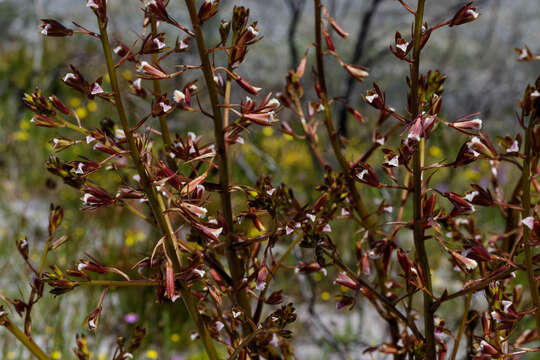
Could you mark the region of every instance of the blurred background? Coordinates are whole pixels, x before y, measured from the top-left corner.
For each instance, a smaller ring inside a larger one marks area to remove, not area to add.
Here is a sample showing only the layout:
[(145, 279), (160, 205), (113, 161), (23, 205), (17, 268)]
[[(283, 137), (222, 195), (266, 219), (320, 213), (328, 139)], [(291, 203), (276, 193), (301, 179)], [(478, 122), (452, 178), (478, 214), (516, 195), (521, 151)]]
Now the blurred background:
[[(72, 20), (92, 30), (96, 29), (94, 17), (82, 0), (0, 0), (0, 99), (0, 294), (11, 297), (27, 296), (29, 275), (16, 251), (15, 241), (25, 236), (29, 238), (32, 261), (38, 261), (45, 239), (49, 203), (64, 206), (66, 217), (60, 233), (69, 235), (70, 242), (51, 255), (50, 262), (66, 268), (87, 252), (105, 263), (115, 263), (126, 269), (151, 250), (156, 239), (147, 227), (119, 209), (88, 214), (80, 211), (79, 192), (64, 185), (46, 171), (44, 163), (53, 150), (49, 141), (57, 131), (30, 126), (31, 113), (20, 102), (24, 93), (40, 87), (46, 95), (56, 94), (75, 109), (80, 119), (89, 126), (97, 127), (103, 116), (114, 116), (104, 104), (84, 99), (60, 81), (72, 63), (92, 79), (105, 74), (99, 43), (87, 37), (45, 38), (39, 34), (39, 18), (53, 18), (68, 26)], [(475, 2), (483, 16), (468, 25), (436, 31), (423, 54), (422, 70), (437, 69), (447, 76), (442, 116), (447, 122), (478, 111), (489, 136), (502, 133), (514, 136), (518, 129), (514, 114), (523, 89), (540, 74), (539, 62), (518, 63), (514, 48), (528, 45), (535, 54), (540, 52), (540, 3), (536, 0), (480, 0)], [(71, 359), (76, 333), (86, 333), (95, 360), (109, 359), (115, 336), (129, 336), (135, 324), (145, 326), (149, 334), (137, 359), (197, 359), (203, 357), (189, 336), (192, 327), (181, 307), (170, 305), (170, 311), (160, 311), (164, 305), (154, 305), (155, 295), (151, 290), (112, 290), (105, 303), (100, 329), (96, 336), (88, 332), (83, 320), (97, 304), (100, 289), (77, 289), (66, 296), (54, 297), (49, 294), (35, 307), (33, 322), (35, 337), (55, 359)], [(360, 96), (376, 81), (386, 93), (389, 104), (402, 112), (406, 107), (406, 76), (409, 68), (388, 51), (396, 30), (409, 37), (412, 18), (395, 0), (326, 0), (326, 4), (331, 14), (350, 35), (346, 40), (334, 37), (337, 50), (346, 62), (367, 66), (370, 74), (365, 83), (353, 83), (332, 58), (328, 57), (329, 95), (346, 99), (364, 115), (368, 124), (361, 124), (338, 105), (334, 107), (336, 121), (350, 144), (348, 158), (353, 159), (370, 146), (376, 114), (364, 104)], [(363, 350), (384, 340), (385, 326), (371, 308), (360, 305), (350, 312), (335, 310), (335, 287), (329, 278), (299, 276), (292, 284), (279, 279), (296, 304), (299, 315), (295, 345), (299, 359), (361, 359)], [(294, 68), (313, 39), (313, 5), (311, 0), (221, 0), (222, 11), (204, 28), (211, 29), (222, 19), (231, 17), (233, 4), (250, 8), (252, 21), (256, 20), (264, 39), (252, 48), (240, 73), (254, 85), (277, 92), (282, 91), (288, 69)], [(259, 174), (270, 174), (275, 184), (286, 182), (301, 200), (308, 201), (315, 196), (315, 186), (322, 182), (304, 143), (285, 136), (275, 127), (251, 129), (246, 143), (233, 149), (233, 175), (236, 183), (254, 184)], [(129, 44), (138, 39), (142, 20), (139, 0), (109, 0), (111, 37)], [(458, 192), (472, 182), (487, 183), (486, 169), (471, 166), (456, 179), (450, 170), (440, 171), (436, 176), (439, 186)], [(437, 144), (427, 149), (432, 161), (452, 160), (465, 138), (453, 133), (442, 134), (435, 134)], [(192, 116), (183, 115), (169, 120), (170, 129), (179, 133), (194, 131), (209, 139), (210, 121)], [(464, 2), (455, 0), (428, 1), (426, 19), (432, 25), (452, 16)], [(25, 359), (29, 356), (0, 328), (0, 359)], [(435, 269), (434, 279), (436, 290), (460, 287), (458, 274), (445, 268)], [(184, 1), (171, 1), (170, 14), (181, 23), (188, 24)], [(501, 229), (501, 217), (486, 210), (482, 225), (494, 232)], [(167, 64), (198, 64), (197, 53), (170, 56)], [(336, 224), (338, 242), (352, 244), (347, 226)], [(452, 308), (441, 308), (450, 329), (456, 329), (460, 317), (452, 318)], [(321, 150), (328, 161), (334, 163), (326, 138), (321, 136)], [(136, 79), (132, 65), (120, 68), (124, 80)], [(71, 160), (84, 153), (77, 149), (69, 149), (58, 156)], [(306, 97), (314, 99), (310, 76), (305, 76)], [(207, 32), (208, 44), (217, 43), (220, 34)], [(475, 296), (472, 307), (484, 307), (481, 294)], [(171, 43), (177, 34), (164, 25)], [(296, 122), (291, 113), (284, 111), (281, 118)], [(512, 176), (503, 172), (503, 183), (512, 183)], [(132, 99), (133, 113), (141, 109), (141, 104)], [(170, 90), (175, 88), (176, 79), (170, 82)], [(201, 75), (190, 73), (191, 80)]]

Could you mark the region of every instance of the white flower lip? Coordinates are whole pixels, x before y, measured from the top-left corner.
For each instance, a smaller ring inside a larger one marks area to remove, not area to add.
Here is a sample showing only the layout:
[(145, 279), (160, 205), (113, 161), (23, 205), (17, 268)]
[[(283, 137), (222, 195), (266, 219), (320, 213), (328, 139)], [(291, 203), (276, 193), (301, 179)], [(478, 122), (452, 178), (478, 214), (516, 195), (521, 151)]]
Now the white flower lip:
[(75, 74), (71, 73), (68, 73), (64, 76), (63, 81), (66, 82), (71, 79), (77, 79), (77, 76)]
[(368, 102), (369, 103), (371, 104), (377, 97), (378, 99), (378, 94), (374, 93), (376, 94), (365, 96), (365, 97)]
[(99, 83), (95, 82), (97, 83), (93, 83), (92, 89), (91, 91), (91, 95), (95, 95), (99, 94), (104, 93), (104, 92)]
[(158, 50), (164, 49), (163, 48), (167, 45), (158, 38), (154, 38), (153, 41), (153, 43), (157, 46)]
[(48, 36), (48, 30), (52, 27), (50, 26), (52, 25), (48, 24), (42, 29), (41, 34), (46, 36), (47, 34)]
[(404, 52), (408, 51), (407, 50), (407, 48), (409, 44), (408, 42), (404, 42), (406, 43), (398, 44), (397, 43), (396, 47)]
[(176, 103), (180, 103), (184, 101), (185, 99), (185, 95), (182, 91), (178, 90), (174, 90), (173, 95), (174, 100)]

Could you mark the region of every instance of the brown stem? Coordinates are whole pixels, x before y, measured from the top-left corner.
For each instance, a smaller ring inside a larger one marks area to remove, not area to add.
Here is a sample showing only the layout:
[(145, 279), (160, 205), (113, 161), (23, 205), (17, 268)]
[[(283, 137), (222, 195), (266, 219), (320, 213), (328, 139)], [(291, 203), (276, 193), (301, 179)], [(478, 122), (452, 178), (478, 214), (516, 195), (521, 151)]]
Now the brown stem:
[[(167, 238), (166, 245), (172, 252), (176, 253), (176, 258), (175, 267), (177, 271), (181, 268), (181, 263), (182, 255), (179, 246), (180, 241), (176, 238), (168, 217), (164, 215), (165, 207), (163, 201), (152, 184), (148, 173), (139, 153), (136, 142), (128, 122), (118, 82), (117, 76), (112, 57), (107, 30), (107, 25), (98, 18), (98, 23), (100, 31), (100, 37), (105, 57), (118, 115), (127, 140), (132, 160), (141, 179), (140, 182), (148, 198), (148, 203), (161, 231)], [(199, 313), (196, 300), (192, 293), (183, 281), (179, 281), (182, 298), (191, 317), (198, 327), (199, 333), (206, 349), (207, 354), (211, 360), (216, 360), (219, 358), (205, 323)], [(188, 242), (180, 242), (189, 251), (193, 251), (193, 247)]]
[[(159, 119), (163, 141), (166, 146), (167, 147), (171, 146), (172, 143), (165, 115), (160, 115)], [(154, 96), (157, 102), (161, 95), (161, 89), (160, 80), (155, 79), (153, 80)], [(151, 16), (151, 28), (152, 36), (155, 36), (157, 33), (157, 22), (155, 18)], [(151, 56), (156, 64), (158, 63), (158, 55), (159, 54), (155, 53)]]
[[(223, 119), (220, 107), (216, 85), (213, 79), (213, 72), (202, 32), (202, 30), (194, 0), (185, 0), (190, 16), (198, 47), (203, 72), (208, 90), (213, 113), (214, 128), (214, 132), (217, 149), (216, 149), (219, 159), (219, 170), (221, 205), (227, 228), (225, 232), (226, 239), (225, 250), (231, 273), (234, 285), (237, 286), (242, 282), (244, 271), (244, 265), (242, 260), (236, 253), (233, 243), (233, 218), (231, 196), (229, 187), (227, 149), (226, 148), (223, 124)], [(243, 308), (243, 310), (249, 319), (251, 316), (251, 306), (245, 290), (234, 292), (236, 302)]]
[[(529, 124), (527, 130), (525, 140), (525, 159), (523, 163), (522, 183), (521, 187), (522, 195), (522, 219), (531, 216), (531, 200), (530, 187), (532, 148), (532, 141), (533, 131), (536, 121), (536, 112), (533, 112), (529, 120)], [(540, 297), (538, 288), (538, 284), (535, 277), (534, 271), (532, 250), (530, 244), (531, 235), (530, 234), (531, 230), (526, 226), (522, 226), (523, 230), (523, 236), (522, 240), (525, 248), (525, 262), (531, 296), (534, 304), (536, 308), (535, 312), (536, 328), (539, 335), (540, 333)]]
[[(426, 339), (424, 357), (427, 360), (435, 359), (436, 355), (436, 346), (434, 316), (434, 312), (432, 309), (432, 289), (430, 268), (425, 245), (424, 227), (422, 209), (423, 185), (423, 169), (425, 141), (423, 136), (413, 157), (413, 182), (414, 186), (413, 201), (414, 233), (414, 241), (416, 252), (416, 257), (422, 270), (425, 280), (425, 287), (428, 291), (423, 293), (424, 305), (424, 329)], [(411, 66), (411, 106), (412, 122), (420, 115), (419, 73), (420, 57), (422, 42), (422, 28), (425, 0), (418, 0), (417, 11), (416, 9), (415, 18), (413, 40), (414, 44), (413, 55), (413, 62)]]
[[(314, 0), (315, 8), (315, 20), (316, 52), (317, 72), (321, 98), (324, 109), (325, 123), (332, 147), (334, 153), (339, 163), (352, 198), (354, 207), (361, 220), (362, 225), (365, 227), (368, 233), (368, 241), (372, 247), (375, 243), (375, 239), (377, 227), (377, 221), (372, 214), (369, 213), (359, 193), (354, 179), (351, 174), (351, 168), (342, 151), (339, 136), (334, 126), (330, 108), (327, 88), (325, 76), (322, 42), (322, 37), (321, 0)], [(375, 261), (378, 286), (382, 292), (384, 289), (386, 278), (386, 273), (381, 257)], [(387, 319), (391, 330), (392, 339), (397, 342), (399, 339), (399, 330), (397, 322), (392, 316)], [(399, 360), (399, 354), (394, 357)], [(386, 309), (392, 313), (392, 309)]]

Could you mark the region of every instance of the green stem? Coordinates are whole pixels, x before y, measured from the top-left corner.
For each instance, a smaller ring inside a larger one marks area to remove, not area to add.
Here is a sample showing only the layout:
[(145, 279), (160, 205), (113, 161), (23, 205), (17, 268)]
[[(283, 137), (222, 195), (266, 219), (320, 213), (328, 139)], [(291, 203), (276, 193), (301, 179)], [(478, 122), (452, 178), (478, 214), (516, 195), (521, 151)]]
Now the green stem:
[[(242, 259), (238, 257), (233, 245), (233, 217), (231, 196), (229, 186), (229, 177), (227, 151), (224, 134), (222, 113), (219, 107), (218, 93), (216, 87), (213, 77), (213, 72), (204, 39), (200, 22), (194, 0), (185, 0), (189, 13), (198, 47), (199, 55), (202, 65), (202, 69), (209, 94), (212, 110), (214, 125), (214, 133), (219, 161), (219, 170), (221, 205), (227, 228), (226, 233), (225, 251), (230, 269), (234, 285), (237, 286), (242, 282), (244, 271), (244, 265)], [(251, 306), (245, 290), (235, 292), (235, 299), (249, 319), (251, 316)]]
[[(179, 271), (181, 267), (182, 255), (179, 246), (179, 242), (187, 251), (193, 252), (193, 247), (188, 243), (177, 239), (169, 220), (164, 214), (165, 208), (163, 200), (152, 185), (149, 175), (141, 158), (132, 132), (129, 125), (126, 114), (111, 53), (106, 24), (98, 18), (98, 22), (100, 31), (100, 37), (105, 57), (112, 88), (114, 95), (116, 108), (127, 140), (132, 160), (141, 179), (140, 182), (148, 198), (148, 203), (161, 231), (167, 238), (166, 244), (167, 248), (176, 254), (175, 270)], [(203, 341), (207, 354), (211, 360), (219, 359), (218, 355), (207, 328), (202, 318), (199, 313), (196, 301), (193, 295), (183, 281), (179, 281), (182, 298), (191, 317), (197, 326), (199, 331), (199, 335)]]
[(458, 332), (455, 339), (451, 356), (451, 360), (455, 360), (456, 358), (462, 336), (467, 322), (470, 305), (472, 297), (472, 292), (471, 292), (469, 293), (468, 293), (465, 299), (465, 303), (463, 313), (463, 315)]
[[(413, 201), (414, 235), (414, 241), (416, 252), (416, 256), (422, 270), (425, 280), (425, 288), (428, 290), (423, 292), (424, 308), (423, 312), (426, 343), (425, 346), (425, 359), (435, 359), (436, 355), (436, 343), (435, 334), (434, 313), (432, 309), (432, 294), (431, 271), (425, 246), (425, 241), (422, 208), (423, 176), (423, 170), (425, 143), (423, 136), (413, 157), (413, 182), (414, 186)], [(411, 66), (411, 106), (412, 122), (420, 115), (419, 75), (420, 57), (422, 41), (422, 28), (425, 0), (418, 0), (418, 4), (415, 17), (413, 40), (414, 44), (413, 55), (413, 63)]]
[(4, 326), (8, 330), (39, 360), (50, 360), (50, 357), (29, 337), (22, 331), (17, 327), (4, 315), (0, 320), (0, 325)]
[[(521, 189), (522, 191), (522, 219), (531, 216), (531, 202), (530, 185), (532, 154), (532, 141), (533, 131), (536, 120), (536, 111), (534, 111), (530, 117), (525, 139), (525, 159), (523, 163), (523, 169)], [(525, 249), (525, 258), (526, 268), (531, 296), (534, 304), (536, 308), (535, 312), (536, 328), (540, 335), (540, 297), (537, 283), (534, 272), (533, 257), (532, 250), (530, 244), (530, 234), (531, 230), (526, 226), (522, 226), (523, 230), (523, 241)]]
[(127, 280), (123, 281), (119, 280), (90, 280), (88, 281), (84, 281), (77, 283), (81, 286), (96, 286), (119, 287), (144, 287), (157, 286), (162, 282), (153, 280), (131, 280), (127, 281)]
[[(352, 197), (355, 210), (359, 216), (362, 224), (368, 232), (368, 243), (373, 247), (376, 241), (377, 223), (378, 222), (374, 215), (369, 213), (364, 203), (356, 186), (356, 182), (351, 174), (351, 168), (349, 163), (342, 152), (338, 133), (334, 126), (330, 108), (326, 82), (322, 44), (322, 35), (321, 0), (314, 0), (315, 10), (315, 20), (316, 52), (317, 72), (322, 103), (324, 109), (325, 123), (333, 151), (338, 161), (345, 178), (346, 183)], [(387, 277), (382, 258), (378, 258), (375, 262), (377, 278), (377, 283), (380, 291), (384, 291)], [(385, 306), (386, 310), (392, 315), (386, 318), (389, 325), (392, 338), (395, 342), (399, 340), (399, 326), (391, 309)], [(404, 358), (397, 353), (393, 358), (398, 359)]]

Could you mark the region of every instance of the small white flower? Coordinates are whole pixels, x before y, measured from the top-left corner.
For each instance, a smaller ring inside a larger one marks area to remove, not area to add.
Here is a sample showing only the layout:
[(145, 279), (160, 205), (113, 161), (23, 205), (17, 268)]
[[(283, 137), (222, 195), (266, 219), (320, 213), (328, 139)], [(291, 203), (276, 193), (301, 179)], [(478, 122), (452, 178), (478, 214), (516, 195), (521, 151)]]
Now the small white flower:
[(199, 336), (197, 332), (192, 332), (190, 336), (190, 339), (193, 341), (199, 337), (197, 336)]
[(254, 36), (256, 36), (259, 34), (259, 30), (258, 32), (254, 27), (250, 26), (249, 26), (247, 30), (248, 31)]
[(204, 277), (205, 273), (205, 271), (200, 269), (194, 269), (193, 271), (201, 277), (201, 278)]
[(537, 90), (536, 90), (530, 94), (530, 97), (534, 99), (538, 97), (540, 97), (540, 92)]
[(66, 82), (71, 79), (77, 79), (77, 76), (75, 74), (71, 73), (68, 73), (64, 76), (63, 81)]
[(256, 285), (256, 290), (261, 291), (263, 291), (266, 287), (266, 282), (262, 282), (257, 284)]
[(78, 271), (80, 271), (84, 270), (87, 266), (87, 265), (83, 263), (79, 263), (77, 269), (78, 267)]
[(136, 79), (133, 83), (134, 88), (138, 90), (141, 90), (142, 88), (141, 82), (141, 78), (137, 78), (139, 79)]
[(174, 159), (176, 156), (173, 152), (170, 152), (169, 155), (170, 158)]
[(378, 94), (374, 93), (376, 94), (370, 95), (369, 95), (365, 97), (368, 102), (369, 103), (371, 104), (377, 97), (378, 99)]
[(133, 178), (136, 182), (140, 182), (141, 178), (139, 174), (137, 174), (133, 176)]
[(294, 230), (287, 225), (285, 229), (286, 233), (286, 235), (290, 235)]
[(91, 8), (98, 9), (99, 9), (99, 7), (97, 3), (93, 0), (88, 0), (86, 6)]
[(322, 268), (321, 271), (325, 277), (326, 275), (327, 277), (327, 272), (326, 268)]
[(322, 103), (317, 107), (316, 111), (319, 112), (325, 111), (323, 110), (325, 109), (323, 104)]
[(519, 150), (519, 144), (517, 140), (515, 140), (509, 148), (508, 147), (506, 151), (507, 153), (518, 152)]
[(86, 143), (89, 144), (97, 139), (95, 139), (95, 138), (89, 135), (87, 136), (86, 137)]
[(89, 193), (85, 193), (82, 199), (82, 200), (84, 204), (88, 204), (88, 201), (90, 197), (91, 197), (93, 196)]
[(154, 45), (155, 44), (159, 50), (163, 49), (166, 45), (164, 42), (160, 41), (160, 39), (158, 38), (154, 38), (153, 41)]
[(77, 169), (75, 171), (76, 174), (84, 174), (84, 170), (83, 169), (84, 163), (80, 162), (79, 161)]
[(389, 205), (385, 206), (384, 205), (383, 210), (384, 212), (391, 213), (393, 212), (393, 207)]
[(165, 113), (169, 111), (172, 107), (164, 102), (160, 102), (159, 105)]
[(399, 156), (397, 155), (391, 159), (386, 162), (389, 166), (395, 167), (399, 166)]
[(527, 217), (522, 220), (522, 223), (526, 226), (531, 230), (533, 230), (534, 224), (534, 218), (531, 216)]
[(216, 326), (216, 330), (219, 332), (220, 331), (224, 328), (224, 324), (220, 321), (216, 321), (215, 326)]
[(274, 98), (272, 98), (267, 104), (267, 106), (269, 106), (273, 108), (276, 108), (280, 106), (280, 103), (278, 99)]
[(244, 144), (244, 139), (242, 137), (238, 136), (236, 139), (236, 143), (243, 144)]
[(269, 342), (270, 346), (271, 344), (272, 346), (277, 348), (279, 345), (279, 339), (275, 333), (273, 333), (271, 341)]
[(99, 94), (104, 93), (104, 92), (100, 85), (96, 82), (97, 83), (93, 83), (91, 93), (91, 95), (95, 95)]
[(362, 181), (363, 181), (365, 176), (368, 172), (368, 171), (369, 170), (365, 169), (363, 170), (359, 173), (356, 175), (359, 180)]
[(467, 9), (466, 14), (473, 16), (474, 19), (477, 19), (479, 17), (479, 13), (477, 12), (472, 9)]
[(233, 309), (232, 314), (233, 314), (233, 318), (235, 318), (235, 319), (242, 315), (242, 312), (241, 311), (235, 312)]
[(331, 232), (332, 230), (331, 231), (331, 226), (328, 224), (327, 224), (323, 227), (322, 231), (325, 232)]
[(116, 129), (115, 132), (115, 137), (119, 139), (121, 139), (125, 138), (125, 133), (123, 129)]
[(222, 232), (223, 228), (221, 227), (216, 229), (210, 228), (209, 232), (210, 231), (215, 237), (218, 237)]
[(270, 196), (274, 193), (276, 189), (274, 188), (271, 189), (266, 191), (266, 193)]
[(89, 328), (93, 330), (96, 328), (96, 323), (95, 319), (90, 319), (88, 322)]
[(133, 359), (133, 355), (130, 353), (125, 353), (122, 358), (123, 360), (128, 359)]
[(185, 101), (185, 95), (182, 91), (178, 90), (174, 90), (173, 94), (173, 98), (176, 103), (180, 103), (184, 101)]
[(469, 202), (473, 201), (476, 196), (480, 194), (479, 193), (478, 191), (473, 191), (465, 195), (465, 199)]
[(198, 88), (196, 84), (192, 84), (189, 88), (189, 90), (194, 92), (198, 90)]
[(123, 49), (123, 47), (122, 46), (118, 46), (114, 48), (113, 51), (115, 54), (119, 54)]
[(316, 216), (312, 214), (306, 214), (307, 217), (313, 222), (315, 222)]
[(376, 139), (375, 142), (380, 145), (382, 145), (380, 146), (384, 145), (385, 141), (385, 138), (384, 137), (380, 137)]
[(477, 130), (481, 130), (483, 126), (483, 122), (482, 119), (476, 118), (477, 119), (472, 119), (471, 121), (474, 125), (474, 129)]
[(507, 312), (511, 305), (513, 304), (512, 301), (506, 300), (502, 300), (502, 303), (504, 312)]
[(406, 43), (398, 44), (397, 43), (396, 47), (404, 52), (408, 51), (407, 50), (407, 48), (409, 44), (408, 42), (404, 42)]
[(350, 213), (346, 208), (342, 208), (341, 212), (341, 216), (346, 216), (350, 215)]
[(181, 41), (180, 41), (179, 45), (179, 49), (182, 50), (186, 49), (187, 47), (188, 49), (188, 44), (183, 40)]
[(407, 139), (411, 139), (417, 142), (421, 141), (420, 140), (420, 136), (417, 134), (413, 133), (409, 133)]
[(42, 29), (41, 34), (46, 36), (47, 34), (48, 36), (48, 30), (52, 27), (50, 26), (52, 25), (48, 24)]

